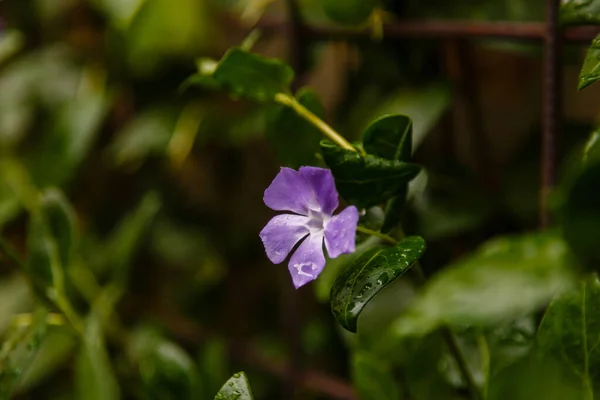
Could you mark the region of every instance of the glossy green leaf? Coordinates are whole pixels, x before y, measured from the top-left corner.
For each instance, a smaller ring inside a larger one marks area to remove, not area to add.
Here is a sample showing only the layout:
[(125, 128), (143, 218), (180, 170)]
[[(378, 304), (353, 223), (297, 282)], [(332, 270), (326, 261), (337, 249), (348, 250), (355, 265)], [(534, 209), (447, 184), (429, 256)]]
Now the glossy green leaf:
[[(314, 165), (317, 160), (315, 157), (319, 150), (319, 145), (322, 135), (320, 131), (289, 107), (281, 105), (277, 105), (270, 116), (267, 127), (267, 137), (274, 146), (283, 165), (296, 169), (305, 165)], [(296, 97), (299, 103), (323, 120), (325, 111), (316, 93), (312, 90), (307, 88), (302, 88), (296, 93)]]
[(254, 398), (252, 394), (248, 380), (244, 372), (240, 372), (235, 374), (223, 385), (218, 393), (213, 400), (253, 400)]
[(576, 288), (559, 296), (553, 300), (546, 312), (538, 331), (538, 340), (541, 351), (556, 358), (558, 362), (570, 370), (580, 378), (581, 385), (585, 390), (587, 399), (594, 399), (594, 390), (600, 376), (600, 323), (600, 283), (596, 276), (586, 281), (580, 282)]
[(57, 246), (61, 264), (64, 268), (68, 268), (71, 264), (77, 244), (77, 239), (75, 225), (75, 213), (65, 196), (58, 189), (49, 189), (42, 193), (40, 203), (41, 211), (45, 219), (50, 234), (55, 241)]
[(184, 350), (176, 344), (165, 339), (151, 329), (141, 328), (131, 337), (129, 352), (133, 362), (138, 366), (140, 375), (144, 384), (145, 399), (170, 399), (193, 400), (199, 398), (200, 384), (200, 379), (194, 362)]
[(266, 58), (259, 55), (247, 52), (239, 48), (230, 48), (219, 63), (213, 75), (216, 81), (226, 90), (235, 95), (257, 101), (273, 101), (277, 93), (289, 93), (294, 74), (291, 68), (280, 60)]
[(592, 42), (589, 48), (580, 73), (578, 85), (578, 91), (596, 82), (600, 79), (600, 34)]
[(540, 233), (496, 238), (484, 244), (473, 253), (443, 270), (435, 276), (431, 278), (404, 315), (400, 316), (391, 328), (392, 336), (417, 336), (426, 334), (441, 325), (462, 326), (478, 326), (491, 325), (527, 314), (546, 304), (555, 294), (568, 288), (572, 282), (573, 258), (565, 242), (554, 233)]
[(399, 400), (403, 398), (390, 365), (383, 360), (375, 356), (365, 352), (357, 352), (352, 355), (352, 380), (355, 387), (361, 400)]
[(560, 22), (564, 24), (575, 25), (600, 24), (600, 1), (596, 0), (562, 0), (560, 8)]
[(84, 338), (75, 362), (75, 381), (77, 392), (77, 398), (93, 400), (118, 400), (120, 397), (120, 390), (107, 352), (104, 344), (104, 340), (100, 324), (96, 317), (91, 317), (87, 323)]
[(412, 123), (411, 118), (405, 115), (398, 114), (392, 115), (384, 116), (374, 121), (366, 130), (363, 137), (363, 145), (366, 152), (373, 155), (390, 160), (395, 160), (409, 162), (412, 158)]
[(404, 188), (406, 184), (418, 174), (421, 168), (419, 165), (395, 160), (388, 160), (368, 154), (364, 157), (358, 153), (343, 149), (327, 141), (321, 141), (321, 148), (325, 162), (333, 173), (338, 191), (346, 201), (361, 208), (367, 208), (383, 202), (394, 196)]
[(402, 240), (393, 247), (371, 249), (363, 254), (349, 267), (338, 276), (331, 290), (331, 309), (340, 324), (346, 329), (352, 332), (357, 332), (357, 319), (367, 303), (391, 282), (409, 270), (425, 251), (425, 243), (421, 237), (409, 237)]

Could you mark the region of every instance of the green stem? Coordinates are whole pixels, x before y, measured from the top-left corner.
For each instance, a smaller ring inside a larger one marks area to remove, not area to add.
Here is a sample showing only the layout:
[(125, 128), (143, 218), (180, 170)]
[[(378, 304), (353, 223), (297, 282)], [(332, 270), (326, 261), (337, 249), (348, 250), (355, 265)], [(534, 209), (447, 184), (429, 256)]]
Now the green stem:
[(384, 240), (393, 245), (397, 244), (398, 242), (397, 240), (392, 237), (382, 233), (378, 231), (376, 231), (366, 228), (359, 226), (355, 229), (359, 232), (373, 236), (380, 238)]
[(347, 140), (321, 119), (301, 104), (293, 97), (284, 93), (278, 93), (275, 97), (275, 101), (291, 108), (299, 115), (312, 124), (328, 137), (332, 141), (344, 149), (355, 152), (360, 151), (361, 155), (365, 155), (364, 151), (355, 149)]

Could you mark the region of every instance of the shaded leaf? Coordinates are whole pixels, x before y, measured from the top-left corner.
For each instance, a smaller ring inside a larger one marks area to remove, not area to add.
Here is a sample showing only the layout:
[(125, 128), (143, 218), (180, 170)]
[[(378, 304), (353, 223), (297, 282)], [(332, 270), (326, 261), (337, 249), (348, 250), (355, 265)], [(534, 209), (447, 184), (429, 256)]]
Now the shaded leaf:
[(138, 367), (144, 385), (145, 399), (172, 399), (191, 400), (199, 398), (200, 379), (194, 362), (184, 350), (176, 344), (163, 338), (157, 333), (149, 329), (139, 329), (130, 340), (129, 354), (133, 361)]
[(30, 216), (27, 233), (27, 238), (28, 258), (25, 266), (28, 273), (42, 292), (47, 288), (53, 286), (55, 277), (55, 267), (62, 268), (59, 264), (60, 260), (60, 256), (58, 247), (50, 232), (44, 217), (41, 213), (35, 213)]
[(557, 293), (569, 287), (572, 281), (572, 272), (573, 260), (565, 242), (554, 234), (547, 233), (495, 238), (486, 243), (473, 253), (445, 269), (429, 280), (406, 313), (398, 318), (390, 330), (393, 336), (414, 336), (423, 335), (444, 324), (453, 326), (472, 325), (490, 325), (526, 314), (537, 309), (545, 304)]
[[(598, 35), (592, 42), (588, 49), (586, 57), (579, 76), (578, 89), (579, 91), (596, 82), (600, 79), (600, 35)], [(600, 6), (599, 11), (600, 13)]]
[(355, 352), (352, 357), (352, 380), (361, 400), (397, 400), (402, 399), (401, 393), (396, 382), (396, 379), (393, 374), (391, 366), (384, 361), (366, 352)]
[(77, 392), (77, 398), (93, 400), (115, 400), (120, 398), (120, 393), (119, 386), (113, 371), (109, 357), (106, 351), (99, 321), (96, 318), (92, 317), (87, 324), (83, 342), (77, 356), (75, 368), (75, 381)]
[(360, 208), (366, 208), (382, 203), (395, 195), (404, 188), (406, 184), (418, 174), (421, 168), (419, 165), (395, 160), (388, 160), (368, 154), (362, 157), (359, 153), (343, 149), (327, 141), (321, 141), (321, 149), (326, 163), (332, 171), (336, 182), (336, 186), (341, 196), (348, 202), (356, 205)]
[[(267, 137), (273, 144), (283, 165), (296, 169), (305, 165), (314, 165), (316, 161), (315, 155), (319, 152), (319, 144), (321, 137), (321, 132), (313, 125), (297, 114), (294, 110), (289, 107), (281, 105), (276, 105), (271, 114), (269, 120), (266, 133)], [(296, 94), (297, 101), (320, 118), (324, 118), (325, 111), (317, 95), (313, 90), (306, 88), (302, 88)]]
[(116, 27), (124, 30), (128, 28), (131, 22), (146, 0), (93, 0), (91, 4), (96, 4), (109, 18), (110, 22)]
[(556, 358), (559, 363), (569, 369), (580, 379), (580, 383), (586, 394), (585, 399), (594, 399), (594, 386), (600, 376), (600, 313), (600, 281), (595, 277), (587, 281), (580, 282), (575, 289), (559, 296), (553, 300), (546, 312), (538, 331), (538, 342), (542, 352)]
[(373, 155), (390, 160), (395, 160), (409, 162), (412, 158), (412, 120), (406, 115), (397, 114), (384, 116), (372, 122), (366, 130), (363, 137), (363, 145), (366, 152)]
[(216, 81), (226, 90), (234, 95), (258, 101), (273, 101), (277, 93), (289, 93), (294, 74), (290, 67), (277, 59), (266, 58), (243, 50), (239, 48), (230, 48), (219, 63), (213, 75)]
[(218, 393), (214, 399), (217, 400), (253, 400), (253, 397), (248, 380), (244, 372), (240, 372), (235, 374), (223, 385)]
[(561, 0), (559, 19), (561, 23), (571, 25), (600, 24), (600, 1), (596, 0)]
[(226, 380), (229, 373), (227, 365), (228, 363), (228, 350), (225, 341), (219, 338), (210, 338), (203, 347), (200, 356), (199, 363), (201, 370), (201, 375), (203, 383), (203, 398), (209, 399), (218, 391), (222, 384), (222, 382)]
[(374, 248), (364, 253), (348, 268), (338, 276), (331, 290), (331, 305), (332, 311), (339, 323), (346, 329), (352, 332), (357, 332), (357, 319), (367, 303), (384, 288), (390, 283), (410, 269), (421, 256), (425, 249), (425, 243), (421, 237), (409, 237), (400, 241), (396, 246), (387, 248)]
[(41, 210), (47, 224), (49, 232), (55, 241), (57, 246), (62, 268), (68, 268), (71, 264), (77, 243), (75, 224), (75, 213), (65, 196), (58, 189), (48, 189), (42, 193), (40, 202)]

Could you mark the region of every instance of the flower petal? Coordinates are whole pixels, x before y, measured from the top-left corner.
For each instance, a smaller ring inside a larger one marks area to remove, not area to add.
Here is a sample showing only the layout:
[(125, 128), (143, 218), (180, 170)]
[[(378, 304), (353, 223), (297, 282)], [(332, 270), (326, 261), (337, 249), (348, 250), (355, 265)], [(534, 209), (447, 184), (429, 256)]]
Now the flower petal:
[(290, 211), (304, 215), (308, 215), (308, 209), (317, 206), (315, 196), (312, 187), (301, 173), (292, 169), (283, 167), (266, 190), (265, 190), (263, 199), (265, 204), (270, 208), (277, 211)]
[(325, 265), (325, 258), (323, 250), (323, 232), (318, 232), (311, 235), (301, 243), (297, 250), (293, 254), (289, 263), (289, 270), (295, 287), (298, 288), (315, 279), (322, 271)]
[(349, 206), (340, 213), (332, 217), (327, 223), (325, 227), (325, 244), (330, 258), (335, 258), (342, 254), (351, 253), (355, 251), (355, 245), (356, 229), (359, 217), (359, 214), (357, 208), (353, 206)]
[(309, 233), (309, 228), (307, 227), (308, 217), (288, 214), (283, 214), (276, 216), (270, 220), (260, 233), (259, 235), (264, 245), (267, 256), (272, 263), (278, 264), (284, 261), (297, 242)]
[(299, 171), (310, 184), (312, 187), (315, 194), (317, 203), (319, 204), (323, 213), (331, 216), (338, 206), (338, 195), (333, 176), (330, 170), (321, 168), (304, 166), (299, 169)]

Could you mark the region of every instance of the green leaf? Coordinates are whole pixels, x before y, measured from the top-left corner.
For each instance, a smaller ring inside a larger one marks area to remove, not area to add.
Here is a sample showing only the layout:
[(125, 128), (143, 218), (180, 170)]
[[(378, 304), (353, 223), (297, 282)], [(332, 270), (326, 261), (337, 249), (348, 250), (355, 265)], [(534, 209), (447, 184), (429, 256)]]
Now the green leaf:
[(253, 397), (248, 380), (244, 372), (240, 372), (235, 374), (223, 385), (218, 393), (213, 400), (253, 400)]
[(228, 376), (228, 349), (224, 340), (216, 337), (208, 339), (203, 347), (200, 355), (199, 362), (203, 384), (203, 398), (210, 399), (219, 389)]
[(573, 290), (563, 294), (554, 299), (547, 310), (538, 331), (538, 342), (542, 352), (554, 357), (580, 379), (581, 386), (585, 389), (587, 399), (594, 399), (594, 387), (600, 376), (600, 317), (600, 283), (596, 276), (587, 281), (583, 281)]
[(273, 101), (277, 93), (290, 93), (290, 85), (294, 77), (293, 70), (286, 64), (276, 59), (266, 58), (243, 50), (239, 48), (230, 48), (219, 63), (213, 75), (216, 81), (226, 90), (235, 95), (257, 101)]
[(93, 317), (88, 320), (83, 341), (76, 359), (75, 370), (75, 380), (77, 392), (77, 398), (93, 400), (116, 400), (120, 398), (120, 393), (119, 386), (113, 371), (109, 357), (106, 351), (102, 334), (100, 323), (97, 318)]
[(560, 23), (568, 25), (577, 25), (600, 24), (600, 1), (596, 0), (562, 0), (560, 8)]
[[(317, 160), (315, 156), (319, 150), (319, 144), (321, 137), (321, 132), (311, 124), (297, 114), (294, 110), (289, 107), (281, 105), (277, 105), (270, 116), (266, 133), (267, 137), (274, 146), (283, 165), (296, 169), (305, 165), (314, 165)], [(297, 101), (320, 118), (324, 118), (325, 111), (317, 95), (313, 90), (306, 88), (302, 88), (296, 94)]]
[(588, 49), (586, 57), (579, 76), (578, 89), (579, 91), (596, 82), (600, 79), (600, 35), (598, 35), (592, 42)]
[(71, 265), (77, 244), (78, 239), (76, 235), (75, 224), (75, 213), (65, 196), (57, 189), (49, 189), (42, 193), (40, 202), (41, 210), (48, 227), (49, 233), (55, 241), (57, 246), (62, 268), (67, 268)]
[(424, 335), (441, 325), (462, 326), (481, 326), (494, 324), (529, 313), (546, 304), (557, 293), (569, 287), (572, 281), (572, 273), (573, 259), (565, 242), (553, 232), (502, 237), (491, 240), (480, 247), (475, 252), (443, 270), (429, 281), (404, 315), (400, 316), (392, 326), (391, 333), (395, 337)]
[(355, 352), (352, 358), (352, 380), (361, 400), (397, 400), (402, 399), (401, 393), (396, 382), (396, 379), (393, 374), (391, 366), (379, 358), (365, 352)]
[(47, 327), (46, 318), (48, 314), (45, 309), (41, 309), (34, 314), (31, 321), (27, 325), (16, 324), (8, 335), (0, 350), (0, 399), (5, 400), (11, 398), (23, 373), (28, 369), (38, 350), (41, 339), (45, 336)]
[(199, 398), (200, 388), (200, 379), (194, 362), (184, 350), (176, 344), (167, 340), (151, 329), (141, 328), (132, 336), (130, 343), (129, 354), (133, 361), (139, 368), (139, 372), (144, 383), (145, 399), (172, 399), (191, 400)]
[(109, 238), (106, 244), (106, 250), (109, 256), (109, 263), (108, 267), (112, 269), (115, 281), (124, 284), (128, 279), (129, 268), (136, 251), (160, 208), (161, 202), (157, 194), (153, 192), (149, 192), (144, 197), (135, 210), (121, 221)]
[(346, 150), (327, 141), (321, 141), (321, 148), (325, 161), (333, 173), (338, 191), (343, 198), (348, 202), (356, 205), (360, 208), (367, 208), (386, 201), (401, 191), (409, 181), (415, 177), (421, 169), (420, 165), (393, 160), (388, 160), (368, 154), (362, 157), (358, 152)]
[[(54, 280), (54, 263), (60, 263), (60, 256), (58, 247), (53, 237), (42, 214), (38, 213), (34, 213), (30, 217), (28, 225), (27, 236), (28, 258), (25, 266), (28, 273), (32, 278), (37, 287), (44, 293), (46, 288), (53, 286)], [(58, 265), (59, 269), (62, 266)]]
[(597, 200), (596, 189), (600, 183), (600, 162), (594, 162), (590, 160), (576, 178), (567, 186), (565, 198), (562, 208), (563, 235), (583, 265), (593, 269), (598, 268), (600, 257), (600, 249), (596, 239), (600, 233), (600, 204)]
[(400, 114), (384, 116), (374, 121), (366, 130), (363, 137), (363, 145), (366, 152), (373, 155), (390, 160), (395, 160), (409, 162), (412, 158), (412, 122), (409, 116)]
[(131, 22), (146, 0), (92, 0), (92, 4), (96, 4), (108, 17), (111, 23), (118, 29), (126, 30), (129, 26)]
[(421, 256), (425, 249), (425, 243), (421, 237), (409, 237), (402, 240), (393, 247), (372, 249), (364, 253), (348, 268), (338, 276), (331, 291), (331, 309), (339, 323), (346, 329), (352, 332), (357, 332), (357, 319), (367, 303), (384, 288), (390, 283), (410, 269)]

